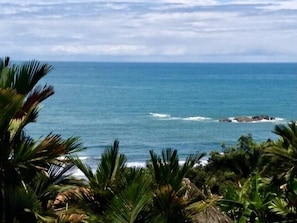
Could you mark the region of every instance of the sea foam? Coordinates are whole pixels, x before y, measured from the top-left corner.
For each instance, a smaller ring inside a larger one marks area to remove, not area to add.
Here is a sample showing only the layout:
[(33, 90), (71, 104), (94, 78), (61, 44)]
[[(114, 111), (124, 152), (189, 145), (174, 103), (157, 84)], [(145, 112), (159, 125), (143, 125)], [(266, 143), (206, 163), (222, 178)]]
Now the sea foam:
[(169, 114), (156, 113), (152, 113), (151, 111), (150, 115), (154, 117), (161, 118), (169, 118), (172, 116)]
[(211, 118), (207, 117), (197, 116), (193, 116), (195, 117), (190, 117), (182, 118), (182, 120), (189, 121), (200, 121), (213, 120)]
[(172, 116), (171, 114), (157, 113), (151, 113), (153, 112), (149, 113), (152, 117), (160, 119), (172, 120), (176, 120), (191, 121), (208, 121), (213, 119), (209, 117), (197, 116), (184, 117)]

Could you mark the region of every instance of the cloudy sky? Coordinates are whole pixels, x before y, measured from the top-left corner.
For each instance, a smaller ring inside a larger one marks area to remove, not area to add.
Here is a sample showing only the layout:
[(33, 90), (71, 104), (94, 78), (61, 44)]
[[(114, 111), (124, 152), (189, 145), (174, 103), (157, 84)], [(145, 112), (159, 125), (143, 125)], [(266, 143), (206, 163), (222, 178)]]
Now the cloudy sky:
[(272, 1), (264, 0), (126, 0), (38, 0), (0, 0), (0, 57), (9, 56), (15, 60), (26, 60), (33, 59), (53, 61), (125, 61), (188, 62), (272, 62), (297, 61), (297, 0), (276, 0)]

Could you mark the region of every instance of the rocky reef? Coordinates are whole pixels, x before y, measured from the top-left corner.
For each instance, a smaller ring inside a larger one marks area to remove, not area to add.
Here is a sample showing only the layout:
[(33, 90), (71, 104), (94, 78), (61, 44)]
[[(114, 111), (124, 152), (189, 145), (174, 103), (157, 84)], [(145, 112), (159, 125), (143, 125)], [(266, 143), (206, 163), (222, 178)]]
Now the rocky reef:
[(270, 116), (266, 115), (258, 115), (256, 116), (239, 116), (232, 118), (227, 118), (221, 119), (218, 121), (223, 122), (251, 122), (264, 121), (262, 120), (266, 121), (275, 120), (275, 117)]

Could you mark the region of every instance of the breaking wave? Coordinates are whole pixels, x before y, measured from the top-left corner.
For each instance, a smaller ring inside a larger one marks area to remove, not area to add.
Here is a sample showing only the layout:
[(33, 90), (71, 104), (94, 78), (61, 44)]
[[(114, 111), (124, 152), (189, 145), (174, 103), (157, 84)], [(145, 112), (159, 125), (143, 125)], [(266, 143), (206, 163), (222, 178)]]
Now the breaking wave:
[(151, 116), (158, 118), (171, 118), (171, 115), (169, 114), (155, 113), (150, 113)]
[(189, 121), (202, 121), (213, 120), (211, 118), (207, 117), (197, 116), (193, 116), (195, 117), (190, 117), (182, 118), (182, 120)]
[(192, 121), (211, 121), (214, 119), (207, 117), (199, 116), (183, 117), (179, 117), (171, 116), (170, 114), (160, 113), (153, 113), (151, 112), (150, 114), (152, 117), (164, 120), (175, 120)]
[[(148, 167), (147, 166), (147, 162), (143, 161), (144, 162), (139, 162), (135, 161), (133, 162), (128, 162), (126, 163), (126, 167), (144, 168)], [(85, 175), (80, 170), (76, 168), (72, 173), (73, 176), (83, 179), (86, 179)], [(98, 162), (95, 163), (97, 164), (93, 163), (93, 165), (88, 164), (91, 168), (92, 172), (95, 173), (97, 168), (97, 165), (100, 163)], [(89, 160), (92, 160), (92, 157), (79, 157), (84, 163), (88, 163), (85, 161)], [(208, 159), (204, 158), (200, 160), (200, 164), (202, 165), (206, 165), (207, 164), (207, 160)], [(186, 160), (180, 160), (179, 163), (179, 165), (184, 165), (185, 161)], [(196, 165), (198, 165), (197, 163)]]
[[(236, 117), (230, 117), (223, 119), (214, 118), (201, 116), (180, 117), (176, 116), (172, 116), (171, 114), (163, 113), (155, 113), (151, 112), (150, 115), (151, 116), (154, 118), (162, 120), (180, 120), (185, 121), (204, 122), (223, 122), (242, 123), (267, 123), (265, 122), (272, 123), (283, 123), (287, 122), (287, 120), (283, 118), (277, 117), (272, 118), (274, 119), (267, 120), (269, 119), (255, 120), (257, 121), (239, 122), (240, 121), (236, 120)], [(246, 116), (244, 117), (250, 118), (253, 116)]]

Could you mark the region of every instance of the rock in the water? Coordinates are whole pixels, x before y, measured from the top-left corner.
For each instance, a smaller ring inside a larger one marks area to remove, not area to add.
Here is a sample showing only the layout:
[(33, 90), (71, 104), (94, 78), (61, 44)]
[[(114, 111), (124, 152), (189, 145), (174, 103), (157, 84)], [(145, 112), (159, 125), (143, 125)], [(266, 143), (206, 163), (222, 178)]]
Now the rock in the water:
[(267, 115), (258, 115), (256, 116), (251, 116), (253, 117), (245, 116), (240, 116), (234, 117), (233, 119), (227, 118), (221, 119), (218, 121), (223, 122), (230, 122), (234, 121), (239, 122), (250, 122), (266, 120), (275, 120), (275, 118)]
[(219, 122), (232, 122), (232, 120), (228, 118), (223, 118), (225, 119), (220, 119)]
[(257, 115), (259, 116), (254, 116), (252, 117), (253, 121), (269, 120), (275, 120), (275, 118), (267, 115)]
[(253, 120), (253, 118), (249, 117), (235, 117), (234, 120), (238, 122), (252, 122)]

